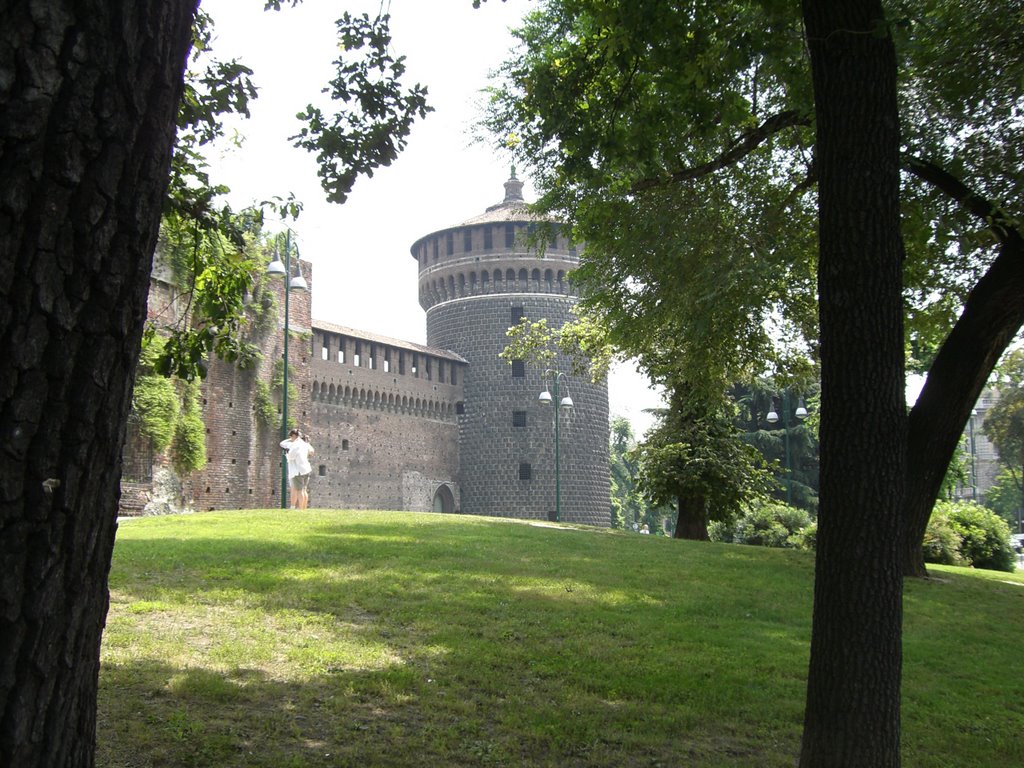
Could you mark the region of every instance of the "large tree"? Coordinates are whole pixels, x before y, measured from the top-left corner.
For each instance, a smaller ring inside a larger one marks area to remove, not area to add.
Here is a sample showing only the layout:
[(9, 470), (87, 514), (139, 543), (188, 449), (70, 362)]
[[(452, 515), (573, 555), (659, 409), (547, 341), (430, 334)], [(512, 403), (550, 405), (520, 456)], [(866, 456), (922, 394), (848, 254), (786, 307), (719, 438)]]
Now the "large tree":
[[(1020, 5), (995, 0), (968, 7), (946, 0), (901, 3), (899, 19), (887, 20), (881, 2), (804, 2), (802, 18), (788, 2), (671, 3), (548, 0), (523, 28), (524, 55), (507, 64), (489, 123), (536, 171), (542, 209), (565, 217), (588, 247), (576, 278), (592, 291), (592, 307), (628, 352), (653, 353), (656, 373), (673, 364), (694, 381), (740, 380), (768, 367), (793, 375), (792, 361), (820, 357), (822, 368), (820, 544), (803, 765), (893, 765), (899, 762), (900, 567), (923, 574), (920, 545), (928, 515), (975, 398), (999, 356), (1024, 321), (1024, 270), (1017, 219), (1023, 184), (1015, 154), (1022, 132), (1020, 38), (1004, 31)], [(903, 403), (904, 346), (929, 372), (928, 383), (908, 422)], [(905, 339), (902, 305), (913, 310)], [(906, 203), (901, 212), (901, 166)]]
[[(22, 768), (93, 765), (100, 640), (107, 607), (107, 577), (114, 543), (123, 435), (142, 336), (153, 249), (166, 196), (186, 59), (192, 40), (197, 0), (53, 0), (0, 5), (0, 432), (4, 437), (0, 462), (0, 765)], [(343, 48), (330, 93), (349, 107), (333, 119), (311, 109), (298, 143), (319, 154), (323, 183), (331, 199), (343, 200), (357, 175), (394, 159), (414, 118), (425, 111), (422, 88), (406, 93), (397, 84), (403, 65), (389, 54), (386, 16), (375, 21), (344, 16), (338, 26)], [(203, 218), (204, 195), (198, 195), (190, 215)]]
[[(496, 92), (489, 125), (535, 170), (542, 209), (565, 218), (589, 247), (575, 278), (591, 295), (590, 308), (612, 331), (613, 340), (631, 355), (654, 353), (653, 373), (675, 365), (694, 381), (747, 380), (764, 371), (799, 380), (801, 360), (817, 360), (817, 157), (813, 92), (800, 15), (791, 3), (743, 1), (681, 5), (658, 2), (550, 2), (523, 27), (524, 55), (508, 62)], [(1024, 140), (1024, 44), (1006, 20), (1020, 16), (1020, 0), (989, 0), (968, 6), (951, 0), (914, 0), (871, 34), (891, 34), (897, 47), (904, 234), (903, 297), (908, 313), (906, 343), (916, 370), (930, 374), (909, 422), (903, 560), (907, 573), (925, 574), (920, 545), (930, 511), (975, 399), (999, 357), (1024, 321), (1024, 271), (1019, 220), (1024, 183), (1016, 150)]]
[(0, 422), (4, 437), (0, 477), (0, 764), (15, 766), (75, 766), (92, 764), (100, 639), (107, 607), (107, 576), (114, 539), (122, 440), (145, 315), (150, 265), (165, 193), (186, 55), (190, 46), (195, 0), (123, 0), (119, 2), (68, 2), (6, 3), (0, 13), (0, 264), (3, 282), (0, 315)]
[(848, 766), (898, 766), (900, 762), (900, 717), (902, 576), (898, 554), (905, 483), (906, 438), (902, 288), (903, 245), (900, 232), (899, 132), (895, 50), (878, 0), (804, 0), (803, 6), (814, 87), (818, 191), (820, 352), (821, 356), (821, 481), (810, 664), (800, 765), (804, 768)]

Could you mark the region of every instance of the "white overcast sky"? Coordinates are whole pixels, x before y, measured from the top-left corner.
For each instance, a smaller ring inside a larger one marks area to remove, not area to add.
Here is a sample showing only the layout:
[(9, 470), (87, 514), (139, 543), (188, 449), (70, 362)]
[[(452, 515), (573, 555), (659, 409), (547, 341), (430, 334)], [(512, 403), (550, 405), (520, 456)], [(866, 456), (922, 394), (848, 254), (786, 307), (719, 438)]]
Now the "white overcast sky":
[[(382, 2), (311, 0), (279, 12), (262, 12), (263, 0), (202, 0), (202, 6), (216, 21), (215, 55), (223, 59), (238, 57), (253, 69), (260, 96), (251, 106), (252, 119), (236, 124), (245, 140), (241, 148), (214, 155), (214, 181), (231, 187), (230, 203), (237, 209), (268, 198), (294, 193), (306, 207), (293, 225), (302, 257), (314, 265), (313, 316), (317, 319), (424, 344), (426, 318), (418, 302), (417, 265), (408, 248), (421, 236), (475, 216), (503, 198), (503, 184), (510, 174), (510, 157), (483, 143), (474, 143), (472, 132), (489, 74), (506, 57), (514, 42), (509, 32), (530, 6), (529, 0), (491, 0), (475, 11), (470, 0), (395, 0), (382, 6), (392, 14), (393, 52), (406, 57), (408, 82), (426, 84), (434, 111), (414, 127), (406, 149), (391, 167), (376, 170), (372, 178), (361, 178), (343, 207), (325, 202), (312, 155), (292, 147), (287, 138), (299, 131), (296, 117), (328, 81), (337, 49), (334, 22), (343, 12), (377, 14)], [(640, 433), (650, 424), (642, 409), (660, 406), (660, 397), (626, 364), (612, 373), (609, 383), (612, 415), (626, 415)], [(526, 182), (526, 199), (532, 198), (528, 176), (518, 173)]]

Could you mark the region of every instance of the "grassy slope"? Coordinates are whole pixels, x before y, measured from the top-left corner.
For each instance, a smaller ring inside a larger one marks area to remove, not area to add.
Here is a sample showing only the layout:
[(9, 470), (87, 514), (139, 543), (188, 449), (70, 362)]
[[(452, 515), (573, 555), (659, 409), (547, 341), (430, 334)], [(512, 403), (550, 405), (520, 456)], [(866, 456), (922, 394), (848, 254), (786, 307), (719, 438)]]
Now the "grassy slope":
[[(810, 628), (813, 559), (806, 553), (686, 542), (590, 529), (560, 528), (484, 518), (396, 513), (259, 511), (132, 520), (120, 526), (100, 679), (99, 766), (617, 766), (791, 766), (798, 751)], [(911, 767), (1024, 765), (1024, 577), (942, 568), (939, 580), (906, 585), (903, 764)]]

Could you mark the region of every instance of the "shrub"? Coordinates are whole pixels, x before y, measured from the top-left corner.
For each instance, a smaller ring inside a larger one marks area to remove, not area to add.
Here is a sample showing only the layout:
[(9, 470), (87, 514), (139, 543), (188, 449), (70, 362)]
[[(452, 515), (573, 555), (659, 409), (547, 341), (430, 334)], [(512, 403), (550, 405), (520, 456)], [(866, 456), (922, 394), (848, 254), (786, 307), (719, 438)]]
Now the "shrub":
[(923, 558), (926, 563), (932, 563), (952, 565), (958, 565), (963, 562), (960, 552), (963, 539), (962, 535), (956, 530), (950, 518), (947, 503), (941, 503), (935, 507), (927, 526), (923, 541)]
[(709, 522), (708, 527), (709, 539), (713, 542), (731, 543), (734, 541), (735, 529), (735, 521), (730, 519), (728, 520), (713, 520)]
[(1015, 565), (1015, 557), (1009, 541), (1010, 532), (1007, 523), (992, 511), (973, 502), (941, 502), (935, 506), (937, 512), (948, 514), (950, 526), (961, 538), (959, 552), (962, 560), (977, 568), (1013, 572)]
[(801, 532), (811, 524), (810, 515), (804, 510), (778, 502), (755, 501), (751, 504), (736, 522), (731, 539), (735, 543), (774, 547), (796, 547), (802, 545)]
[(813, 551), (816, 550), (817, 524), (817, 520), (812, 520), (809, 524), (792, 537), (797, 548), (809, 550)]
[(1018, 521), (1018, 512), (1021, 502), (1021, 492), (1014, 474), (1003, 468), (996, 477), (995, 484), (991, 486), (985, 494), (985, 506), (992, 510), (1008, 523), (1012, 528), (1016, 528)]

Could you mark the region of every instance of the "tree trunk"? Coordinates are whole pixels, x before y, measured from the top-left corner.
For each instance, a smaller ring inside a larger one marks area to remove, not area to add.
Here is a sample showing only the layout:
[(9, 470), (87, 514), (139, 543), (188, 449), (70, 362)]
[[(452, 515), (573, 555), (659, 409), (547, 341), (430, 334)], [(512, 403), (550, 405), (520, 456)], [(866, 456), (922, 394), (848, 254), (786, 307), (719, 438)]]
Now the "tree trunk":
[(707, 505), (704, 495), (678, 496), (678, 509), (677, 522), (673, 538), (704, 541), (709, 540), (708, 528)]
[(93, 765), (100, 641), (108, 602), (107, 581), (115, 533), (122, 441), (145, 315), (150, 266), (167, 178), (195, 0), (54, 0), (4, 4), (0, 12), (0, 411), (3, 449), (0, 453), (0, 765), (25, 768)]
[(900, 765), (901, 579), (899, 543), (905, 479), (906, 435), (899, 186), (899, 145), (895, 53), (879, 0), (802, 0), (816, 105), (816, 160), (819, 182), (819, 300), (822, 373), (821, 446), (821, 486), (810, 663), (800, 764), (802, 768), (887, 767)]
[[(939, 350), (917, 402), (910, 412), (908, 439), (908, 475), (902, 560), (905, 575), (921, 577), (926, 575), (922, 546), (925, 531), (949, 464), (954, 455), (974, 405), (999, 359), (1024, 323), (1024, 243), (1018, 230), (1001, 225), (997, 217), (991, 228), (1002, 241), (999, 255), (968, 297), (962, 314)], [(937, 170), (917, 167), (918, 175), (934, 183), (957, 200), (964, 201), (975, 214), (991, 219), (992, 206), (981, 202), (957, 181)]]

